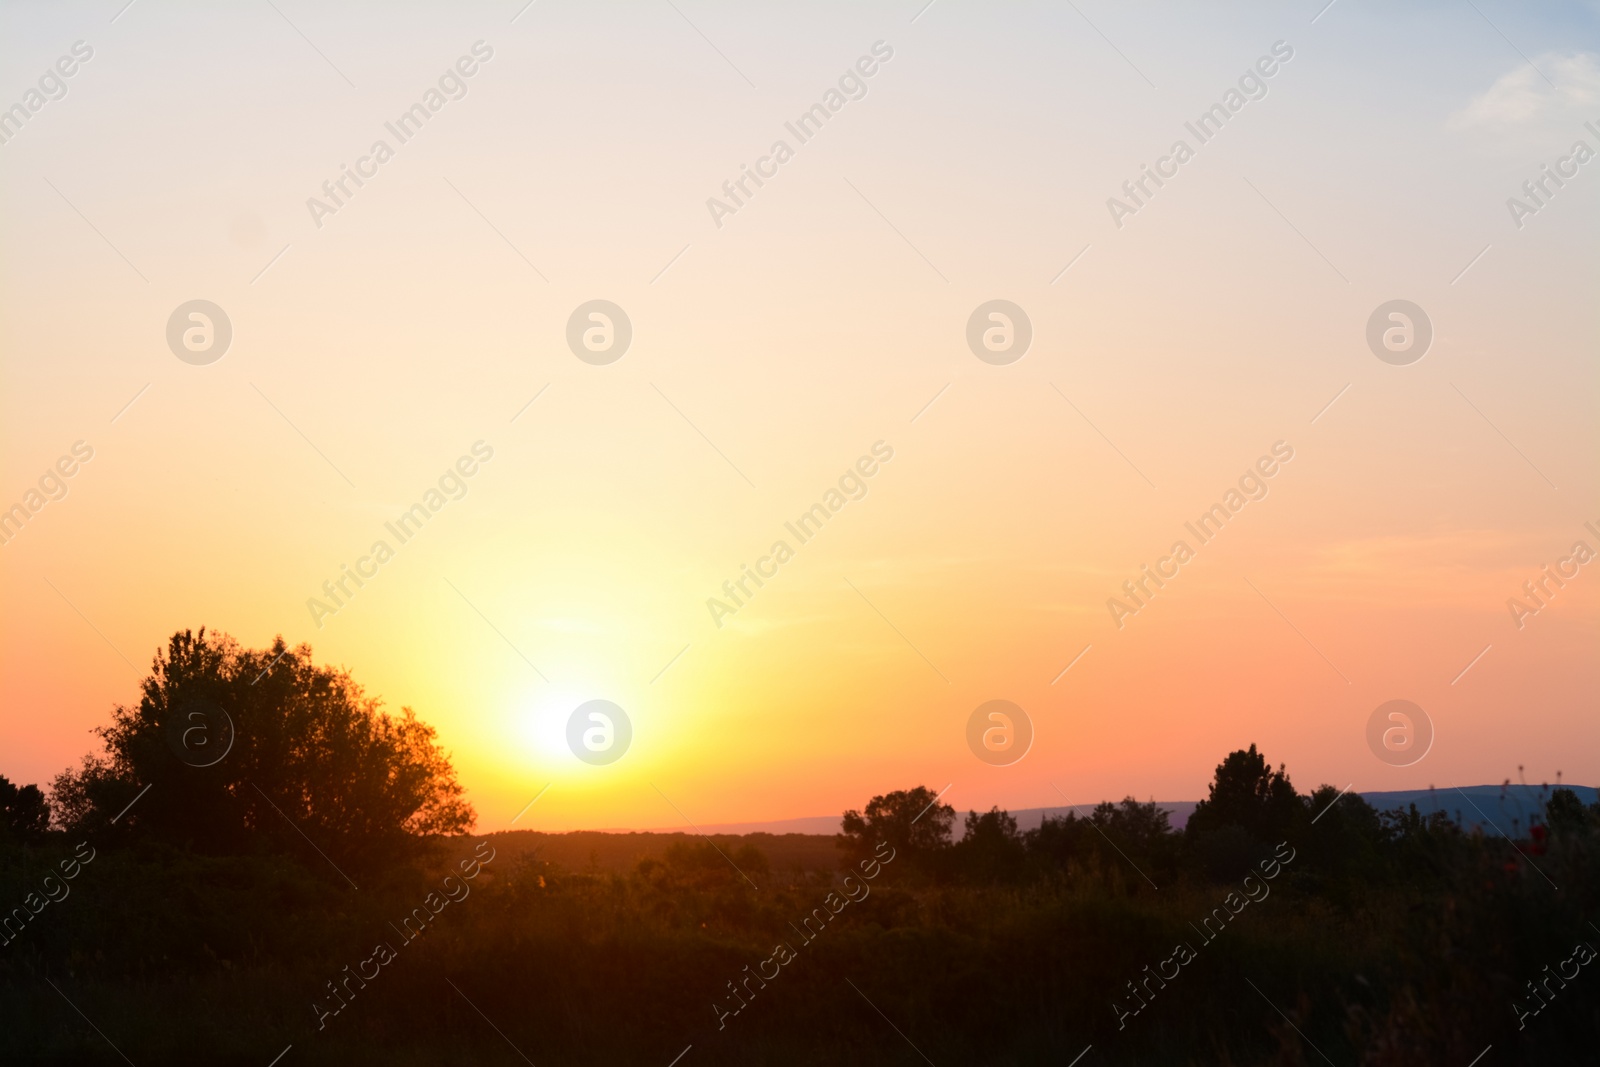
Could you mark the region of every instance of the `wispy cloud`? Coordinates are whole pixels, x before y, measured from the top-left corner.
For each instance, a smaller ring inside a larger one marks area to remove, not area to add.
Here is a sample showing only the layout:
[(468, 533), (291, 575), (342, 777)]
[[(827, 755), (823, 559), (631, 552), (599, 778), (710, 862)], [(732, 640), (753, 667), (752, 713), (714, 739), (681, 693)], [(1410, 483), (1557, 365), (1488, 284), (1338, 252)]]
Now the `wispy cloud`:
[(1592, 111), (1600, 104), (1600, 63), (1593, 54), (1581, 52), (1572, 54), (1547, 53), (1533, 58), (1533, 65), (1519, 63), (1499, 78), (1484, 92), (1476, 96), (1460, 111), (1451, 116), (1448, 125), (1453, 129), (1507, 129), (1567, 117), (1572, 113)]

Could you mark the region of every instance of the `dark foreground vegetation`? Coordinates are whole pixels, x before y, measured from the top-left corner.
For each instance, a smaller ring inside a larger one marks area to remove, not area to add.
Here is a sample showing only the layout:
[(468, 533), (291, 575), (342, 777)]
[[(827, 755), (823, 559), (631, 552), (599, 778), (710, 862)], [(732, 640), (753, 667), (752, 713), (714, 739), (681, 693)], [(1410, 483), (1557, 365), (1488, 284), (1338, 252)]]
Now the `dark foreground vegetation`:
[[(518, 1064), (772, 1064), (1072, 1064), (1108, 1064), (1459, 1065), (1546, 1064), (1593, 1062), (1600, 1037), (1599, 811), (1559, 788), (1537, 810), (1494, 814), (1510, 838), (1465, 834), (1447, 817), (1379, 811), (1326, 785), (1304, 794), (1252, 747), (1227, 755), (1184, 831), (1173, 832), (1163, 811), (1131, 799), (1021, 833), (1005, 811), (957, 815), (923, 787), (879, 796), (846, 816), (832, 863), (770, 836), (650, 841), (630, 870), (555, 861), (530, 835), (471, 835), (472, 815), (430, 730), (407, 712), (388, 717), (344, 675), (312, 666), (308, 649), (249, 651), (206, 633), (175, 636), (134, 705), (114, 710), (104, 753), (43, 790), (0, 781), (0, 1063), (269, 1064)], [(232, 742), (217, 763), (219, 727), (195, 708), (227, 708)]]

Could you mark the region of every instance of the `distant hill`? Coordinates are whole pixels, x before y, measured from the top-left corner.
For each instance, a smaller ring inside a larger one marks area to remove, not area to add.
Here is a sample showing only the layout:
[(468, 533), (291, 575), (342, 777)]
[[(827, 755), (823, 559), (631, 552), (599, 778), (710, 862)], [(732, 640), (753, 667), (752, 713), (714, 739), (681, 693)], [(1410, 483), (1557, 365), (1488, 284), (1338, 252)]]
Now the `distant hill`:
[[(573, 871), (627, 872), (643, 858), (660, 858), (673, 843), (702, 841), (701, 835), (684, 827), (647, 831), (577, 831), (562, 833), (516, 830), (491, 834), (496, 848), (511, 858), (530, 854)], [(1470, 830), (1480, 828), (1491, 837), (1526, 833), (1530, 814), (1541, 813), (1552, 787), (1480, 785), (1456, 788), (1375, 792), (1360, 795), (1381, 812), (1414, 804), (1423, 815), (1440, 811)], [(699, 827), (721, 847), (730, 850), (743, 843), (753, 844), (765, 854), (773, 870), (830, 870), (837, 866), (838, 854), (832, 837), (840, 830), (840, 816), (818, 816), (761, 822), (709, 824)], [(1091, 813), (1095, 805), (1022, 809), (1011, 812), (1022, 831), (1037, 828), (1046, 815), (1061, 817), (1072, 811), (1083, 817)], [(1197, 802), (1191, 801), (1157, 802), (1168, 814), (1173, 828), (1183, 829)], [(1600, 795), (1595, 787), (1569, 786), (1585, 804), (1595, 803)]]
[[(1495, 836), (1526, 832), (1530, 815), (1542, 815), (1545, 803), (1555, 787), (1514, 784), (1437, 788), (1433, 789), (1366, 793), (1363, 798), (1380, 811), (1409, 807), (1412, 803), (1425, 815), (1441, 811), (1468, 830), (1480, 828), (1488, 835)], [(1595, 803), (1600, 794), (1595, 787), (1565, 785), (1586, 805)]]
[[(699, 828), (708, 834), (742, 835), (754, 833), (832, 835), (841, 832), (841, 816), (815, 816), (765, 822), (747, 822), (703, 825)], [(1008, 812), (1017, 820), (1019, 830), (1037, 829), (1046, 815), (1064, 817), (1070, 810), (1082, 817), (1091, 813), (1095, 804), (1022, 809)], [(1157, 802), (1160, 807), (1168, 811), (1172, 826), (1182, 828), (1196, 804), (1191, 801)], [(959, 837), (967, 809), (957, 808), (956, 832)], [(682, 831), (682, 827), (641, 832), (663, 834)]]
[[(1485, 833), (1499, 837), (1512, 832), (1513, 824), (1525, 831), (1530, 813), (1541, 812), (1553, 786), (1533, 786), (1513, 784), (1370, 792), (1359, 794), (1379, 812), (1414, 805), (1425, 815), (1440, 810), (1469, 830), (1482, 828)], [(711, 835), (777, 834), (833, 835), (840, 832), (841, 816), (815, 816), (763, 822), (741, 822), (704, 825), (699, 828)], [(1046, 815), (1061, 817), (1072, 811), (1083, 817), (1093, 811), (1094, 804), (1011, 810), (1020, 830), (1037, 829)], [(1196, 801), (1161, 801), (1156, 804), (1168, 812), (1170, 824), (1176, 829), (1182, 829), (1196, 806)], [(1600, 796), (1596, 787), (1563, 786), (1573, 790), (1584, 804), (1594, 804)], [(665, 834), (686, 832), (682, 826), (652, 830), (644, 833)], [(958, 806), (957, 834), (967, 810)]]

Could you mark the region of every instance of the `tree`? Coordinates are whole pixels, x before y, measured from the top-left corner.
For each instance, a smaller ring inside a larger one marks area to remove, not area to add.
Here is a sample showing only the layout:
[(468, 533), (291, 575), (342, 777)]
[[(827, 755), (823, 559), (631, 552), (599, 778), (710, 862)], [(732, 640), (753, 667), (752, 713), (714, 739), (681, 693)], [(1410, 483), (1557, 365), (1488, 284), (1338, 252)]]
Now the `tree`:
[(1557, 834), (1568, 834), (1577, 832), (1582, 830), (1589, 814), (1574, 790), (1559, 786), (1552, 793), (1546, 804), (1545, 819), (1550, 829)]
[(938, 794), (923, 785), (910, 790), (903, 790), (873, 797), (866, 807), (865, 814), (853, 809), (845, 812), (842, 821), (843, 832), (837, 839), (838, 845), (854, 859), (871, 855), (879, 842), (886, 842), (899, 853), (905, 853), (914, 865), (923, 863), (934, 854), (949, 846), (955, 814), (951, 805), (938, 803)]
[(1165, 856), (1172, 832), (1167, 811), (1151, 801), (1141, 803), (1130, 795), (1116, 806), (1107, 801), (1097, 805), (1090, 818), (1093, 823), (1104, 830), (1109, 838), (1121, 848), (1134, 855), (1150, 857)]
[(50, 807), (44, 794), (37, 785), (16, 786), (4, 777), (0, 775), (0, 840), (26, 841), (40, 837), (49, 829)]
[(1022, 874), (1026, 860), (1026, 851), (1015, 817), (997, 807), (992, 807), (990, 811), (982, 814), (970, 810), (966, 816), (964, 837), (954, 847), (957, 871), (965, 878), (979, 882), (1012, 881)]
[(1340, 898), (1346, 897), (1351, 881), (1369, 885), (1381, 874), (1388, 874), (1385, 864), (1387, 835), (1378, 811), (1357, 793), (1343, 792), (1331, 785), (1322, 785), (1306, 797), (1306, 808), (1315, 819), (1296, 840), (1297, 851), (1304, 853), (1304, 866), (1315, 869), (1331, 879)]
[(1216, 768), (1207, 799), (1198, 803), (1185, 828), (1186, 847), (1194, 863), (1215, 881), (1238, 880), (1279, 841), (1302, 838), (1301, 831), (1309, 818), (1282, 765), (1275, 772), (1253, 743), (1248, 749), (1231, 752)]
[(1229, 825), (1239, 826), (1258, 841), (1275, 843), (1292, 834), (1298, 827), (1305, 810), (1282, 764), (1275, 772), (1253, 743), (1248, 750), (1233, 751), (1216, 768), (1207, 799), (1199, 802), (1188, 820), (1186, 831), (1192, 836), (1220, 829)]
[(646, 858), (638, 862), (635, 869), (647, 880), (656, 880), (658, 885), (687, 886), (700, 891), (728, 887), (748, 889), (755, 879), (769, 874), (770, 866), (766, 855), (751, 843), (745, 842), (736, 846), (726, 839), (721, 846), (710, 840), (702, 841), (677, 841), (670, 844), (660, 859)]
[(1073, 864), (1084, 860), (1095, 851), (1090, 836), (1098, 838), (1087, 819), (1081, 819), (1070, 809), (1064, 816), (1044, 815), (1040, 826), (1025, 835), (1028, 850), (1043, 866), (1065, 871)]
[(96, 730), (107, 752), (58, 777), (53, 792), (62, 824), (74, 830), (114, 831), (162, 838), (208, 852), (282, 851), (309, 854), (308, 840), (338, 865), (369, 866), (379, 858), (410, 850), (426, 835), (466, 832), (475, 819), (433, 730), (407, 708), (391, 716), (344, 671), (313, 666), (309, 645), (290, 651), (279, 637), (270, 650), (246, 651), (228, 636), (202, 631), (175, 633), (164, 654), (157, 652), (137, 706), (115, 706), (110, 724)]
[(1101, 802), (1085, 818), (1070, 810), (1063, 816), (1046, 815), (1038, 828), (1025, 835), (1028, 852), (1040, 868), (1067, 871), (1075, 868), (1127, 887), (1130, 892), (1142, 892), (1152, 876), (1163, 882), (1175, 874), (1178, 836), (1170, 826), (1168, 812), (1152, 802), (1140, 802), (1130, 796), (1118, 803)]

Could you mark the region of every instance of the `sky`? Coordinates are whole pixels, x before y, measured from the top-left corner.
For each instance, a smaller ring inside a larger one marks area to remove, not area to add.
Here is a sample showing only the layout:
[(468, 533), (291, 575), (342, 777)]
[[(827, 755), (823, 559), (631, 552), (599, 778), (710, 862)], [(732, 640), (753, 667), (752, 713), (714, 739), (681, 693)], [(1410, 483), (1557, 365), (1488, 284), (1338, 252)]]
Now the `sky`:
[[(278, 635), (436, 726), (485, 829), (663, 828), (832, 814), (892, 789), (926, 784), (959, 809), (1199, 797), (1224, 754), (1254, 742), (1301, 787), (1438, 788), (1515, 779), (1599, 784), (1600, 567), (1594, 304), (1600, 168), (1600, 10), (1483, 3), (1229, 5), (838, 3), (789, 8), (725, 3), (201, 4), (8, 3), (0, 26), (0, 183), (0, 508), (21, 507), (0, 554), (0, 775), (42, 783), (81, 758), (173, 631), (204, 626), (264, 648)], [(623, 710), (631, 736), (597, 756), (567, 736), (576, 709), (597, 699)], [(419, 502), (430, 517), (403, 542), (387, 527)], [(829, 518), (804, 541), (785, 526), (819, 503)], [(348, 565), (370, 575), (336, 602), (323, 591)], [(1204, 541), (1187, 527), (1219, 503), (1227, 520)], [(995, 699), (1016, 705), (1009, 723), (974, 714)]]

